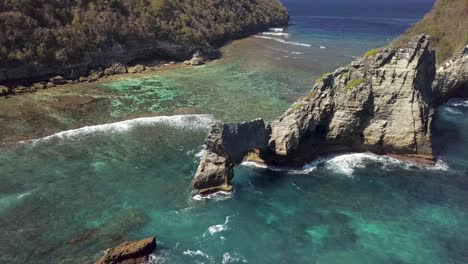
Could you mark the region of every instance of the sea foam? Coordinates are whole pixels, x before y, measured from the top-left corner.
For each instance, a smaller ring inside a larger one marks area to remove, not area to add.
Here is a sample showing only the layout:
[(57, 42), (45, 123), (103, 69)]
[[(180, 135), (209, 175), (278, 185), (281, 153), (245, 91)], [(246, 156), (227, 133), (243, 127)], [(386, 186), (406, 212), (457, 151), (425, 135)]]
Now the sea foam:
[(207, 230), (203, 235), (204, 238), (207, 234), (208, 233), (212, 236), (217, 233), (227, 230), (229, 230), (228, 224), (229, 222), (230, 216), (227, 216), (224, 223), (222, 224), (214, 225), (210, 226)]
[(289, 36), (290, 38), (290, 34), (282, 32), (263, 32), (262, 35), (280, 36), (288, 38)]
[(370, 162), (375, 163), (380, 165), (382, 169), (390, 171), (397, 167), (409, 170), (415, 169), (434, 170), (438, 170), (445, 171), (449, 170), (448, 165), (443, 161), (439, 159), (435, 165), (428, 165), (407, 161), (403, 161), (395, 158), (368, 153), (353, 153), (327, 157), (316, 160), (298, 169), (292, 168), (286, 168), (266, 165), (253, 162), (243, 162), (242, 165), (244, 166), (283, 172), (300, 175), (308, 174), (320, 168), (323, 168), (334, 171), (334, 172), (348, 177), (352, 177), (356, 169), (365, 168)]
[(258, 38), (272, 40), (282, 43), (287, 44), (306, 47), (311, 47), (312, 45), (304, 43), (295, 42), (289, 41), (287, 41), (283, 39), (271, 37), (265, 36), (261, 36), (257, 35), (254, 37)]
[(42, 138), (19, 142), (22, 143), (33, 143), (46, 141), (54, 139), (67, 140), (79, 139), (83, 136), (100, 132), (113, 133), (124, 133), (138, 126), (146, 126), (158, 124), (162, 124), (173, 127), (183, 129), (189, 129), (193, 130), (210, 128), (208, 127), (216, 121), (212, 115), (176, 115), (174, 116), (161, 116), (140, 118), (118, 122), (93, 126), (88, 126), (76, 129), (64, 131)]

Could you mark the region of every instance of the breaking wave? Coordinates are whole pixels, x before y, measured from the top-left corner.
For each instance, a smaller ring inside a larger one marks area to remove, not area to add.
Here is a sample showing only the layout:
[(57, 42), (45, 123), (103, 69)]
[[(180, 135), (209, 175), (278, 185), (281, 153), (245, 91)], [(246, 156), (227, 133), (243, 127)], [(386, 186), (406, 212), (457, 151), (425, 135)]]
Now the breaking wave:
[(294, 45), (299, 46), (308, 47), (312, 47), (312, 45), (304, 43), (295, 42), (289, 41), (283, 39), (271, 37), (265, 36), (261, 36), (257, 35), (254, 37), (258, 38), (272, 40), (276, 41), (281, 43)]
[(193, 200), (200, 201), (207, 200), (211, 200), (220, 201), (228, 199), (232, 197), (233, 196), (233, 192), (229, 192), (219, 191), (218, 192), (204, 196), (198, 194), (193, 197)]
[(210, 226), (208, 229), (203, 235), (204, 238), (207, 235), (207, 231), (209, 234), (212, 236), (217, 233), (227, 230), (229, 230), (228, 224), (229, 222), (230, 216), (227, 216), (224, 223), (223, 224), (215, 225)]
[(21, 143), (33, 143), (46, 141), (54, 139), (65, 140), (71, 140), (79, 138), (83, 136), (101, 132), (112, 133), (124, 133), (138, 126), (146, 126), (158, 124), (162, 124), (177, 128), (194, 130), (201, 129), (205, 129), (215, 122), (213, 115), (176, 115), (174, 116), (161, 116), (141, 118), (106, 124), (93, 126), (88, 126), (72, 130), (63, 131), (49, 136), (37, 139), (20, 142)]
[(414, 169), (437, 170), (447, 171), (449, 168), (447, 164), (443, 160), (438, 160), (435, 165), (426, 165), (408, 161), (404, 161), (394, 158), (386, 156), (382, 156), (369, 153), (355, 153), (351, 154), (347, 154), (329, 157), (316, 160), (298, 169), (286, 168), (265, 165), (252, 162), (243, 162), (242, 166), (252, 167), (295, 174), (308, 174), (321, 168), (328, 169), (345, 176), (352, 177), (356, 169), (365, 168), (368, 164), (373, 163), (380, 165), (383, 170), (391, 171), (396, 168), (401, 168), (409, 170)]
[(287, 38), (291, 36), (290, 34), (282, 32), (263, 32), (262, 35), (280, 36), (285, 37)]

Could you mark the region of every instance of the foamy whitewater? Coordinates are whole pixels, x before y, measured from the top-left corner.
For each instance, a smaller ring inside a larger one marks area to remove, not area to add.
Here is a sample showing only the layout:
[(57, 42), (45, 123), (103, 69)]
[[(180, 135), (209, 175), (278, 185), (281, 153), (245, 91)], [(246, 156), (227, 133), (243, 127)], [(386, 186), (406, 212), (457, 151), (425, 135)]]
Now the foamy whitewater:
[(64, 131), (42, 138), (20, 142), (23, 143), (33, 143), (42, 142), (54, 139), (65, 140), (74, 140), (82, 138), (84, 136), (97, 133), (124, 133), (138, 126), (149, 126), (157, 124), (161, 124), (181, 129), (188, 129), (192, 130), (201, 129), (207, 129), (216, 121), (212, 115), (177, 115), (173, 116), (161, 116), (140, 118), (107, 124), (92, 126), (88, 126), (76, 129)]

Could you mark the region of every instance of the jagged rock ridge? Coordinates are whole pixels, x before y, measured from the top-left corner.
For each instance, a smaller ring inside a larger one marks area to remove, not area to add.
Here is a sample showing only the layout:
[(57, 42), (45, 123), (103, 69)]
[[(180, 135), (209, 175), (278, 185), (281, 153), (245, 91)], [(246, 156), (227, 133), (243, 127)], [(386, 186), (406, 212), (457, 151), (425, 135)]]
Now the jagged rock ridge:
[[(231, 190), (230, 182), (233, 176), (233, 166), (241, 163), (246, 153), (255, 149), (266, 163), (283, 166), (299, 166), (320, 156), (346, 152), (361, 152), (368, 151), (380, 154), (393, 154), (423, 161), (433, 161), (431, 138), (432, 123), (436, 107), (453, 95), (466, 91), (467, 77), (466, 50), (448, 66), (436, 73), (435, 52), (429, 48), (429, 36), (420, 34), (402, 48), (387, 48), (361, 58), (348, 65), (322, 77), (307, 96), (297, 102), (280, 117), (269, 125), (260, 120), (239, 124), (215, 125), (210, 132), (206, 142), (207, 147), (192, 185), (202, 193), (220, 190)], [(249, 128), (248, 133), (225, 133), (225, 131), (242, 131), (245, 127)], [(464, 74), (464, 78), (457, 75)]]

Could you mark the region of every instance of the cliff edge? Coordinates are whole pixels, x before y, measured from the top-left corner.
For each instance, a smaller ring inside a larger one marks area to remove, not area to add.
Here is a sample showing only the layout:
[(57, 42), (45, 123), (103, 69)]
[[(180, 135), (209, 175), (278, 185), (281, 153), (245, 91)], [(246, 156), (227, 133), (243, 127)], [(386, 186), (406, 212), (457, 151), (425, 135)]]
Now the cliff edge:
[(239, 124), (216, 124), (210, 132), (206, 142), (207, 148), (201, 162), (192, 184), (201, 194), (221, 190), (231, 190), (230, 183), (233, 176), (233, 166), (242, 162), (242, 157), (254, 150), (262, 160), (268, 164), (291, 167), (300, 166), (321, 156), (347, 152), (364, 152), (368, 151), (379, 154), (389, 154), (429, 163), (434, 162), (431, 141), (432, 126), (435, 110), (442, 103), (455, 96), (468, 96), (468, 62), (468, 49), (465, 49), (445, 66), (436, 71), (436, 55), (434, 50), (430, 48), (429, 36), (423, 34), (415, 37), (402, 47), (373, 50), (350, 64), (322, 77), (307, 96), (293, 104), (283, 115), (268, 125), (262, 119)]

